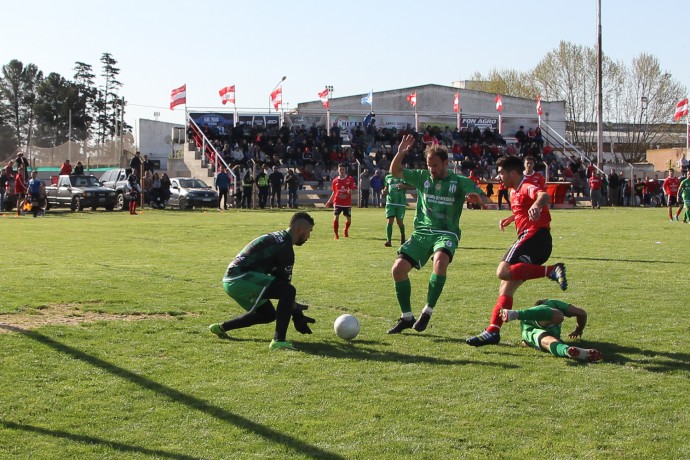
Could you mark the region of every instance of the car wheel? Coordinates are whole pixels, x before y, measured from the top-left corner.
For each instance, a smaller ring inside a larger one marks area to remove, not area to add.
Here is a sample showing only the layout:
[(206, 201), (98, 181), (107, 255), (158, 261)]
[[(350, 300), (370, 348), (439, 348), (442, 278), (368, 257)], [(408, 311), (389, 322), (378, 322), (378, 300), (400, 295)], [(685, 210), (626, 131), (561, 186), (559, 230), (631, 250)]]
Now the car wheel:
[(116, 199), (115, 208), (119, 211), (123, 211), (125, 208), (125, 201), (124, 194), (122, 193), (118, 193)]
[(83, 209), (82, 208), (81, 201), (80, 197), (73, 197), (70, 208), (72, 212)]
[(178, 203), (179, 209), (183, 210), (188, 209), (189, 209), (189, 206), (186, 198), (182, 197), (180, 197)]

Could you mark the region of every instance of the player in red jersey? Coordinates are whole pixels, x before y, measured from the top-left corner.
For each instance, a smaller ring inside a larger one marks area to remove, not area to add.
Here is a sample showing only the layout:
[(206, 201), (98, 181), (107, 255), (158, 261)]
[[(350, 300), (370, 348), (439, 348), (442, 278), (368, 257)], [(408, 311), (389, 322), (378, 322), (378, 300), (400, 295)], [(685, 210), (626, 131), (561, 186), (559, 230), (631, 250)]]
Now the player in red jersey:
[[(683, 208), (683, 202), (677, 203), (677, 195), (680, 184), (680, 178), (674, 176), (674, 169), (669, 169), (668, 176), (664, 181), (662, 186), (667, 199), (668, 213), (670, 221), (678, 221), (680, 213)], [(680, 204), (674, 218), (673, 211), (673, 205)]]
[(480, 346), (500, 343), (500, 329), (503, 322), (500, 316), (500, 309), (511, 310), (513, 303), (513, 295), (522, 283), (527, 280), (546, 277), (557, 282), (563, 291), (567, 289), (565, 266), (561, 263), (549, 266), (542, 266), (550, 258), (552, 247), (552, 240), (550, 229), (549, 197), (547, 193), (536, 186), (525, 181), (523, 174), (523, 163), (517, 156), (501, 157), (497, 162), (498, 173), (506, 187), (513, 189), (510, 200), (512, 215), (499, 221), (499, 228), (502, 232), (510, 223), (515, 222), (518, 238), (504, 256), (497, 269), (497, 275), (500, 279), (499, 294), (488, 328), (478, 335), (465, 340), (470, 346)]
[(342, 212), (346, 216), (346, 222), (344, 232), (344, 237), (349, 237), (349, 228), (351, 224), (352, 190), (356, 189), (356, 185), (354, 180), (351, 176), (347, 175), (347, 168), (346, 164), (342, 163), (338, 165), (338, 177), (334, 178), (332, 182), (332, 193), (325, 207), (329, 207), (332, 203), (334, 207), (334, 219), (333, 223), (334, 239), (339, 239), (339, 217)]
[(535, 166), (536, 162), (534, 157), (530, 156), (526, 156), (524, 159), (524, 178), (525, 182), (530, 183), (538, 187), (542, 190), (546, 191), (546, 180), (543, 175), (539, 172), (535, 172)]

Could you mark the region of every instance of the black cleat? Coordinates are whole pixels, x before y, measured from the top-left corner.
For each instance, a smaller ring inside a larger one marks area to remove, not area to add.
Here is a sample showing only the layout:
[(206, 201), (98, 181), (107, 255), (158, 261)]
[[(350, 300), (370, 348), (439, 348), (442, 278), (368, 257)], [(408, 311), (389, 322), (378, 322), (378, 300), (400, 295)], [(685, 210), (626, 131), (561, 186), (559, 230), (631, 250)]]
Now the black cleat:
[(471, 346), (478, 347), (494, 344), (498, 344), (500, 341), (500, 333), (484, 331), (476, 336), (470, 338), (466, 340), (466, 343)]
[(566, 275), (566, 269), (564, 263), (556, 263), (553, 270), (549, 276), (550, 279), (557, 282), (563, 291), (567, 290), (568, 285)]
[(432, 316), (426, 313), (422, 313), (417, 321), (413, 324), (412, 328), (418, 332), (420, 332), (424, 331), (427, 327), (431, 317)]
[(415, 323), (414, 317), (406, 318), (400, 317), (396, 325), (387, 331), (388, 334), (400, 334), (403, 330), (407, 329), (412, 328)]

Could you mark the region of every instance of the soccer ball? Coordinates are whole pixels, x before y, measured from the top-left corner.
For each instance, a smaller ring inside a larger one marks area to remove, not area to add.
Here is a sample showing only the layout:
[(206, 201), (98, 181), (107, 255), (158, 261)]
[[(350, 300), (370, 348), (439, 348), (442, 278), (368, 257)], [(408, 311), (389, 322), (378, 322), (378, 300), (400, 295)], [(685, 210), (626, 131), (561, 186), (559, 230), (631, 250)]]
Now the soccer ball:
[(334, 330), (337, 336), (342, 339), (347, 340), (351, 340), (355, 338), (360, 332), (360, 326), (359, 322), (355, 316), (348, 314), (343, 314), (336, 319), (334, 323)]

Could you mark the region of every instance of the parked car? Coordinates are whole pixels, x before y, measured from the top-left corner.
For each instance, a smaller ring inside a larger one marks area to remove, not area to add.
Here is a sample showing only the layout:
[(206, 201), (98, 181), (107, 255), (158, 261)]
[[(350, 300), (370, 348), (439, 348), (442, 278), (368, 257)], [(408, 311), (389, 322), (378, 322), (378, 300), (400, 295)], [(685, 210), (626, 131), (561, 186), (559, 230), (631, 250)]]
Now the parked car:
[(171, 195), (168, 204), (172, 207), (176, 206), (180, 209), (190, 209), (193, 207), (217, 207), (218, 203), (218, 193), (200, 179), (180, 177), (171, 179)]
[(129, 195), (126, 187), (128, 174), (129, 176), (130, 169), (114, 169), (104, 172), (99, 179), (101, 185), (115, 191), (116, 197), (114, 209), (120, 211), (121, 211), (127, 208), (129, 203)]
[(92, 175), (62, 175), (58, 177), (55, 185), (45, 186), (47, 205), (47, 209), (54, 207), (68, 207), (73, 211), (82, 210), (86, 207), (96, 210), (99, 207), (103, 207), (107, 210), (113, 210), (116, 203), (116, 193), (111, 189), (101, 186), (97, 178)]

